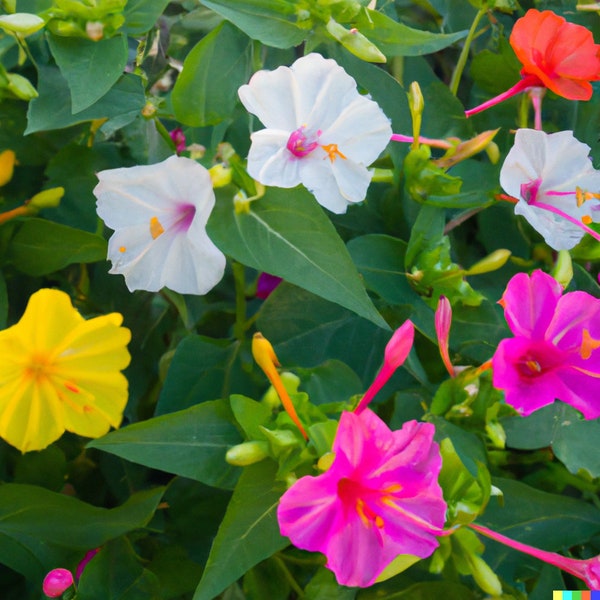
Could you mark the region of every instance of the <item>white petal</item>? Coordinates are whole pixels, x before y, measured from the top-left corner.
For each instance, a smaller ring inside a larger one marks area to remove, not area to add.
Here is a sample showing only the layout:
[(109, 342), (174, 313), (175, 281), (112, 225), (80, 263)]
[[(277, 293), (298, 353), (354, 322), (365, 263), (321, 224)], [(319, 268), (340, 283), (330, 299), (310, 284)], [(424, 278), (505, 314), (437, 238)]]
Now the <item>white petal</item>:
[(504, 162), (500, 174), (500, 184), (506, 193), (520, 199), (520, 185), (537, 180), (540, 176), (545, 163), (546, 149), (544, 132), (528, 129), (518, 129), (515, 136), (515, 142)]
[(300, 178), (298, 168), (301, 161), (307, 159), (302, 159), (295, 156), (286, 148), (289, 134), (280, 130), (265, 129), (254, 133), (251, 137), (252, 143), (248, 157), (248, 171), (251, 176), (262, 184), (286, 188), (294, 187), (300, 183)]
[(371, 180), (372, 173), (364, 166), (347, 159), (346, 160), (338, 158), (331, 164), (332, 170), (342, 195), (347, 201), (352, 203), (359, 202), (364, 200)]
[(334, 176), (329, 159), (317, 159), (311, 157), (311, 160), (304, 159), (300, 167), (300, 172), (303, 184), (310, 192), (314, 194), (318, 203), (332, 212), (337, 214), (341, 214), (346, 212), (348, 205), (348, 200), (344, 197)]
[(371, 164), (381, 153), (385, 148), (390, 140), (392, 133), (390, 122), (378, 105), (370, 99), (358, 95), (341, 113), (335, 121), (323, 134), (321, 140), (322, 144), (336, 143), (339, 149), (347, 158), (366, 166)]
[(584, 234), (583, 230), (560, 216), (546, 210), (532, 206), (521, 200), (515, 206), (515, 213), (524, 216), (531, 225), (535, 229), (543, 236), (547, 244), (556, 250), (568, 250), (574, 247), (582, 238)]
[(298, 114), (299, 93), (293, 71), (288, 67), (282, 66), (273, 71), (262, 70), (255, 73), (247, 84), (240, 87), (238, 92), (241, 102), (248, 111), (258, 117), (266, 128), (281, 129), (286, 130), (290, 133), (300, 126)]

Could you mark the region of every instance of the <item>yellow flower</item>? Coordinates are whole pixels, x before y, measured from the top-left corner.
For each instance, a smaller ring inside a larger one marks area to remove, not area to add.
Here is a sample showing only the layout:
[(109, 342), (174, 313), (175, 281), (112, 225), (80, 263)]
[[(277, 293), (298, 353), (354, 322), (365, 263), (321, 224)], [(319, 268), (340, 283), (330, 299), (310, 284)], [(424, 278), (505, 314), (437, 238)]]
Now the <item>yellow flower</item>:
[(0, 333), (0, 437), (23, 452), (43, 449), (61, 436), (65, 430), (84, 436), (94, 438), (104, 435), (112, 427), (119, 427), (128, 396), (128, 381), (121, 372), (130, 362), (130, 356), (126, 346), (131, 337), (130, 330), (121, 326), (122, 316), (116, 312), (85, 321), (72, 305), (68, 295), (60, 290), (42, 289), (32, 295), (20, 322)]

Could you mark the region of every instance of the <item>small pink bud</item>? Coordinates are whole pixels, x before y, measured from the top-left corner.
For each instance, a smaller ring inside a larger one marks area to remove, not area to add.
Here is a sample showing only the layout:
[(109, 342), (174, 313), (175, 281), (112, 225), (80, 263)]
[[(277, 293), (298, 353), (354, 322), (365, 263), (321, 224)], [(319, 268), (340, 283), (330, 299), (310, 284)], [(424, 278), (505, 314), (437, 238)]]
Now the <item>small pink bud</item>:
[(455, 374), (449, 355), (449, 336), (452, 318), (452, 309), (449, 301), (444, 295), (440, 296), (437, 309), (435, 313), (435, 328), (438, 340), (439, 349), (444, 365), (452, 378)]
[(73, 576), (69, 570), (62, 568), (57, 568), (49, 572), (44, 579), (43, 584), (43, 591), (45, 595), (51, 598), (58, 598), (74, 583)]

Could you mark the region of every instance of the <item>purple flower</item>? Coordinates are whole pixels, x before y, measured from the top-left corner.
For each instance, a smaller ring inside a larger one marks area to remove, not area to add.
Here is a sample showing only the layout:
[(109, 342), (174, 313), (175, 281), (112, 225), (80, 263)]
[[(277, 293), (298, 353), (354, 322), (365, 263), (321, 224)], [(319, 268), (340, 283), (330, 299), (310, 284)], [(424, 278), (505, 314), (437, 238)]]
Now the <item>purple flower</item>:
[(275, 289), (281, 282), (282, 278), (264, 272), (259, 275), (257, 283), (256, 297), (262, 299), (266, 299)]
[(399, 431), (392, 431), (371, 410), (367, 409), (358, 414), (347, 412), (342, 414), (333, 447), (335, 458), (328, 471), (316, 477), (306, 476), (299, 479), (282, 497), (277, 511), (281, 534), (287, 536), (297, 548), (324, 553), (327, 558), (327, 567), (333, 571), (341, 585), (366, 587), (374, 583), (388, 564), (403, 553), (423, 558), (430, 556), (438, 545), (437, 536), (442, 534), (446, 509), (438, 479), (441, 466), (439, 447), (433, 440), (434, 426), (428, 423), (406, 422)]
[(525, 416), (559, 399), (582, 412), (586, 420), (600, 417), (600, 300), (580, 291), (563, 294), (560, 284), (549, 275), (537, 270), (530, 275), (519, 273), (510, 280), (500, 303), (504, 307), (506, 320), (515, 337), (502, 340), (492, 360), (494, 386), (505, 391), (505, 401)]

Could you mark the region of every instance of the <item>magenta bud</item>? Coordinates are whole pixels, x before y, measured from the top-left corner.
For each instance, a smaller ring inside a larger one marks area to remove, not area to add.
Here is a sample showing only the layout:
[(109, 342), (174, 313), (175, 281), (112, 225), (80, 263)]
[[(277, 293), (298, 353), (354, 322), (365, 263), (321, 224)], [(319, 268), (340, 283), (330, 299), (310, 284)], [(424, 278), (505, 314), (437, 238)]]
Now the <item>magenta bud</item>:
[(57, 568), (49, 572), (44, 579), (43, 584), (43, 591), (45, 595), (51, 598), (59, 598), (74, 582), (72, 573), (68, 570), (63, 568)]

